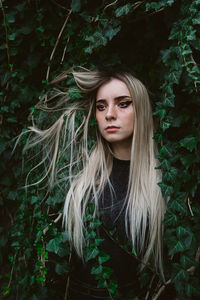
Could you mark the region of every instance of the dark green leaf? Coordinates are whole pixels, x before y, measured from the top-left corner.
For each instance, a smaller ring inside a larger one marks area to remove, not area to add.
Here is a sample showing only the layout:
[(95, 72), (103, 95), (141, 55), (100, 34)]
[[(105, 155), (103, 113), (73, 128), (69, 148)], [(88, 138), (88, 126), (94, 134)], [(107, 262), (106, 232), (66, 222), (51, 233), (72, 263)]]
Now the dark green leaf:
[(183, 268), (186, 269), (190, 268), (191, 266), (195, 266), (196, 264), (195, 260), (193, 259), (189, 256), (185, 255), (181, 255), (180, 262)]
[(102, 265), (95, 265), (92, 267), (91, 274), (98, 275), (102, 273), (103, 269)]
[(75, 12), (79, 12), (81, 8), (81, 0), (72, 0), (71, 5), (72, 11)]
[(62, 264), (60, 263), (61, 264), (57, 263), (55, 269), (55, 270), (57, 274), (61, 275), (69, 272), (69, 264), (68, 266), (67, 262), (63, 262)]
[(176, 241), (178, 242), (174, 245), (175, 246), (171, 248), (169, 252), (169, 255), (173, 255), (173, 254), (185, 251), (185, 249), (186, 249), (184, 245), (181, 241)]
[(46, 246), (46, 250), (50, 252), (54, 252), (54, 253), (58, 254), (59, 249), (60, 245), (61, 237), (57, 237), (53, 239), (52, 239), (48, 242)]
[(196, 137), (187, 137), (183, 139), (179, 142), (181, 146), (189, 150), (190, 151), (191, 151), (196, 147), (197, 141), (195, 138)]
[(189, 274), (186, 270), (182, 269), (180, 269), (175, 275), (172, 279), (172, 282), (186, 280), (184, 281), (188, 280), (189, 276)]
[(178, 216), (177, 218), (176, 214), (174, 214), (170, 213), (166, 218), (165, 216), (164, 224), (170, 226), (176, 226), (178, 222)]

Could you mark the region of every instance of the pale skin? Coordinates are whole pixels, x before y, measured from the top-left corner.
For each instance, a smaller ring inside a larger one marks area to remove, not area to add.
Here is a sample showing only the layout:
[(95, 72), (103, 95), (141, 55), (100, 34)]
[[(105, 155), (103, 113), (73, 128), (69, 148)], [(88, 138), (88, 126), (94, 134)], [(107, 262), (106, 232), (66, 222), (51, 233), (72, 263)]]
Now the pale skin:
[(118, 79), (114, 78), (108, 82), (104, 84), (98, 89), (96, 99), (96, 117), (99, 130), (104, 139), (110, 143), (115, 157), (122, 160), (130, 160), (131, 154), (132, 139), (134, 130), (134, 111), (133, 102), (129, 91), (125, 83)]

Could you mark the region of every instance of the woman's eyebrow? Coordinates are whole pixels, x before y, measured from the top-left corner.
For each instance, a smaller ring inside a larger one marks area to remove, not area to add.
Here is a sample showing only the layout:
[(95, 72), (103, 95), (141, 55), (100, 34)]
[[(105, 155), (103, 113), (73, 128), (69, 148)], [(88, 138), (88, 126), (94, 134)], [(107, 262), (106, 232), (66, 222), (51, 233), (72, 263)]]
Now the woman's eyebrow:
[[(121, 100), (125, 98), (131, 98), (131, 97), (126, 95), (122, 95), (122, 96), (115, 97), (114, 100), (117, 101)], [(100, 99), (96, 100), (96, 103), (101, 102), (106, 102), (106, 99)]]

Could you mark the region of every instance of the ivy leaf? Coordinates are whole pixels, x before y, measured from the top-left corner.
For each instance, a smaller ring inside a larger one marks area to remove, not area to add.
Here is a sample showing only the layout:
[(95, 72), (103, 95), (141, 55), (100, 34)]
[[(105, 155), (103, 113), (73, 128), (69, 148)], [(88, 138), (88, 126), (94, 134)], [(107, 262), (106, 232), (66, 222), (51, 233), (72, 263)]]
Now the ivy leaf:
[(36, 196), (32, 196), (30, 202), (32, 204), (34, 204), (39, 201), (38, 197)]
[(186, 249), (184, 245), (181, 241), (178, 240), (176, 244), (170, 249), (169, 254), (170, 256), (176, 253), (182, 252), (186, 250)]
[(20, 28), (20, 32), (24, 34), (24, 35), (28, 35), (29, 34), (33, 31), (33, 27), (31, 26), (25, 25), (27, 26), (23, 26)]
[(106, 280), (104, 279), (105, 280), (99, 279), (98, 282), (97, 287), (100, 288), (107, 288), (108, 284)]
[(178, 239), (181, 239), (184, 243), (188, 250), (189, 249), (190, 249), (192, 242), (193, 238), (193, 234), (189, 228), (186, 228), (182, 226), (178, 226), (180, 227), (177, 227), (176, 232)]
[(130, 11), (132, 7), (132, 5), (133, 4), (129, 3), (125, 5), (120, 7), (115, 10), (115, 16), (117, 17), (121, 17), (123, 15), (127, 15)]
[(180, 239), (184, 236), (188, 236), (189, 234), (189, 236), (193, 234), (192, 233), (189, 229), (182, 226), (178, 226), (176, 229), (176, 233), (178, 238)]
[(160, 127), (164, 130), (162, 131), (166, 131), (171, 125), (171, 123), (164, 121), (162, 121)]
[(111, 268), (106, 266), (103, 266), (103, 277), (107, 279), (109, 279), (114, 272), (115, 271)]
[(64, 274), (68, 272), (69, 272), (69, 264), (68, 266), (67, 262), (63, 261), (65, 262), (59, 263), (57, 263), (55, 269), (56, 273), (60, 275)]
[(162, 182), (158, 183), (159, 187), (160, 186), (164, 199), (165, 199), (172, 194), (174, 190), (173, 187)]
[(109, 282), (108, 289), (111, 294), (114, 294), (116, 291), (118, 286), (117, 283), (113, 282)]
[(116, 36), (119, 31), (120, 31), (121, 27), (119, 26), (116, 28), (112, 28), (114, 27), (109, 26), (109, 29), (105, 31), (105, 36), (110, 40), (112, 40), (113, 37)]
[(87, 254), (85, 260), (87, 262), (92, 259), (93, 259), (99, 254), (100, 250), (96, 247), (92, 247), (90, 246), (87, 250)]
[(169, 97), (165, 97), (163, 103), (164, 106), (169, 107), (174, 107), (175, 106), (174, 103), (174, 96), (167, 96)]
[(94, 229), (100, 226), (102, 223), (100, 220), (96, 219), (94, 219), (92, 223), (91, 221), (90, 228)]
[(158, 115), (159, 116), (161, 120), (164, 119), (165, 115), (166, 117), (166, 110), (164, 109), (157, 109), (156, 112), (152, 113), (155, 115)]
[(105, 240), (101, 238), (96, 238), (94, 242), (95, 244), (95, 246), (98, 246)]
[(18, 194), (17, 191), (10, 191), (8, 194), (8, 199), (12, 200), (16, 200)]
[(110, 255), (109, 255), (105, 253), (101, 252), (99, 256), (98, 255), (98, 260), (99, 264), (102, 264), (110, 259)]
[(196, 40), (196, 29), (192, 30), (188, 33), (190, 34), (187, 34), (187, 40), (190, 41)]
[(197, 15), (199, 16), (192, 19), (192, 23), (195, 25), (200, 25), (200, 13)]
[(181, 255), (180, 262), (182, 266), (184, 269), (188, 269), (189, 267), (194, 266), (197, 264), (195, 260), (193, 259), (191, 259), (191, 257), (187, 255)]
[(184, 281), (188, 280), (189, 276), (189, 274), (186, 270), (182, 269), (179, 269), (179, 270), (176, 274), (172, 279), (172, 282), (179, 281), (179, 282), (183, 280), (186, 280)]
[(200, 290), (196, 288), (192, 285), (191, 284), (187, 284), (185, 289), (186, 293), (187, 296), (191, 298), (192, 295), (200, 296)]
[(166, 216), (163, 222), (165, 225), (170, 226), (176, 226), (178, 222), (178, 216), (177, 218), (176, 214), (170, 213), (170, 214)]
[(57, 237), (53, 239), (52, 239), (47, 243), (46, 248), (47, 251), (56, 253), (57, 254), (58, 254), (60, 246), (60, 242), (61, 238), (60, 236), (58, 237)]
[(157, 10), (163, 7), (167, 6), (171, 6), (174, 2), (176, 0), (169, 0), (165, 1), (151, 2), (146, 4), (146, 10), (148, 10), (152, 9)]
[(168, 159), (164, 159), (161, 163), (160, 165), (163, 170), (165, 169), (166, 170), (170, 170), (171, 166), (170, 161)]
[(164, 145), (160, 148), (159, 153), (159, 154), (168, 158), (174, 157), (173, 156), (174, 150), (172, 145), (168, 144), (170, 145)]
[(178, 171), (178, 169), (171, 167), (170, 170), (169, 170), (165, 172), (164, 171), (163, 179), (166, 183), (167, 181), (171, 183), (175, 183), (177, 179)]
[(89, 36), (86, 36), (85, 40), (88, 41), (92, 42), (91, 43), (89, 47), (84, 50), (86, 51), (84, 52), (89, 53), (88, 51), (92, 51), (93, 49), (98, 47), (100, 46), (104, 46), (106, 45), (108, 40), (107, 39), (103, 33), (104, 32), (98, 31), (96, 31), (93, 35)]
[(13, 41), (15, 40), (16, 36), (16, 32), (13, 33), (8, 35), (8, 40)]
[(92, 267), (91, 274), (96, 275), (98, 275), (102, 273), (103, 269), (102, 265), (95, 265)]
[(192, 154), (186, 154), (180, 158), (181, 161), (185, 168), (187, 169), (193, 164), (197, 161), (197, 157)]
[(95, 238), (97, 235), (95, 231), (90, 228), (88, 228), (87, 233), (87, 239), (95, 239)]
[(81, 9), (81, 0), (72, 0), (71, 5), (72, 11), (75, 12), (79, 12)]
[[(180, 70), (174, 70), (174, 71), (169, 73), (168, 78), (168, 79), (171, 83), (178, 84), (180, 80), (180, 77), (182, 73), (182, 69)], [(173, 102), (173, 106), (174, 108), (174, 104)]]
[(191, 152), (196, 146), (197, 142), (195, 138), (196, 137), (187, 137), (183, 139), (179, 142), (181, 146), (187, 149)]
[(171, 200), (170, 200), (168, 204), (168, 208), (173, 210), (173, 212), (178, 212), (182, 214), (182, 215), (186, 215), (188, 214), (188, 210), (186, 205), (184, 201), (179, 199), (173, 199)]
[(7, 14), (6, 18), (8, 23), (14, 23), (15, 22), (15, 18), (14, 13), (11, 13)]

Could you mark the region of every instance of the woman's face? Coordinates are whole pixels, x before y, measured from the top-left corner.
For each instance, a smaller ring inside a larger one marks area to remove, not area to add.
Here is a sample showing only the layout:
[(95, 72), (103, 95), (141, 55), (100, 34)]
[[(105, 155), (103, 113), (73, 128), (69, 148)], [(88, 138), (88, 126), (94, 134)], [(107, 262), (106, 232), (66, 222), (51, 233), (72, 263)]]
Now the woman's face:
[(98, 89), (96, 99), (96, 117), (98, 125), (99, 130), (104, 139), (112, 144), (117, 143), (131, 143), (134, 129), (134, 114), (133, 103), (131, 98), (130, 93), (125, 83), (118, 79), (114, 78), (108, 82), (104, 84)]

